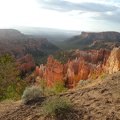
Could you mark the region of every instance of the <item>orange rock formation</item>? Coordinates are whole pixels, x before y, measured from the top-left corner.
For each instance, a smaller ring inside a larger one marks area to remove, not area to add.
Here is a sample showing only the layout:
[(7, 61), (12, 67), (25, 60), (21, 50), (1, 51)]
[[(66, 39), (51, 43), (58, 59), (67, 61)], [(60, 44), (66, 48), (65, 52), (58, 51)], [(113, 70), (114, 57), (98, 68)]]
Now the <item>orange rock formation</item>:
[(106, 66), (106, 72), (107, 70), (108, 74), (111, 74), (120, 70), (120, 46), (119, 48), (115, 48), (112, 50), (110, 55), (107, 61)]
[(47, 85), (51, 87), (52, 87), (57, 80), (64, 80), (67, 87), (74, 87), (79, 81), (80, 80), (85, 80), (89, 78), (95, 79), (101, 76), (102, 73), (106, 73), (110, 74), (120, 70), (120, 48), (114, 48), (111, 53), (109, 50), (102, 49), (100, 50), (95, 50), (83, 51), (77, 50), (73, 56), (74, 59), (70, 60), (64, 65), (62, 65), (59, 61), (55, 59), (51, 56), (49, 56), (47, 62), (46, 66), (40, 65), (40, 67), (36, 67), (35, 75), (40, 77), (37, 78), (39, 79), (44, 78), (46, 81), (47, 79)]
[[(47, 62), (46, 66), (40, 65), (39, 69), (38, 71), (38, 67), (36, 67), (35, 76), (36, 74), (36, 72), (39, 77), (36, 77), (39, 79), (37, 80), (38, 82), (41, 78), (45, 78), (43, 79), (47, 80), (47, 86), (52, 87), (54, 83), (58, 80), (63, 80), (63, 65), (57, 60), (52, 57), (54, 56), (49, 56)], [(38, 74), (39, 71), (39, 75)]]

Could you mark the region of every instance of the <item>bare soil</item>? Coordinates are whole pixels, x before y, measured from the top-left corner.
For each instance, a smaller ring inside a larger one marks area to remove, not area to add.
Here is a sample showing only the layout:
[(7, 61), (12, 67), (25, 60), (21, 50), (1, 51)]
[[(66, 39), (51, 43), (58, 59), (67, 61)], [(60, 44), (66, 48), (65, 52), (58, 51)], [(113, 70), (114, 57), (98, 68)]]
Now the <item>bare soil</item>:
[(13, 102), (9, 103), (0, 103), (0, 120), (120, 120), (120, 71), (118, 72), (113, 74), (109, 76), (102, 80), (95, 81), (95, 82), (88, 85), (81, 89), (75, 90), (62, 94), (59, 95), (59, 97), (66, 97), (70, 99), (70, 100), (73, 104), (74, 108), (74, 110), (64, 115), (65, 116), (61, 115), (56, 116), (56, 118), (45, 118), (42, 116), (40, 116), (41, 103), (47, 98), (39, 98), (39, 99), (35, 101), (31, 101), (26, 105), (22, 103), (22, 101)]

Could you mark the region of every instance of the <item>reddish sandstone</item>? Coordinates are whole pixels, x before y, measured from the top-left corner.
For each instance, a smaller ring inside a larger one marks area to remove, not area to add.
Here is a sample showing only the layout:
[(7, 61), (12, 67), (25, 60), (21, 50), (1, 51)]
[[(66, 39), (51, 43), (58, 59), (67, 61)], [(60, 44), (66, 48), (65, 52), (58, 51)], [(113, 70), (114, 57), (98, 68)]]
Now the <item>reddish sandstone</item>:
[(40, 65), (40, 67), (36, 67), (35, 76), (39, 76), (38, 79), (39, 79), (43, 78), (47, 80), (47, 85), (50, 87), (52, 87), (55, 83), (57, 80), (61, 80), (65, 81), (66, 86), (71, 87), (71, 86), (74, 87), (79, 81), (80, 80), (85, 80), (90, 78), (95, 79), (101, 76), (102, 73), (109, 73), (109, 74), (117, 71), (120, 70), (120, 48), (116, 48), (111, 52), (108, 50), (103, 49), (97, 50), (81, 51), (79, 50), (75, 51), (74, 56), (73, 54), (72, 60), (70, 60), (64, 65), (61, 64), (61, 62), (53, 58), (53, 56), (49, 56), (47, 62), (46, 66)]

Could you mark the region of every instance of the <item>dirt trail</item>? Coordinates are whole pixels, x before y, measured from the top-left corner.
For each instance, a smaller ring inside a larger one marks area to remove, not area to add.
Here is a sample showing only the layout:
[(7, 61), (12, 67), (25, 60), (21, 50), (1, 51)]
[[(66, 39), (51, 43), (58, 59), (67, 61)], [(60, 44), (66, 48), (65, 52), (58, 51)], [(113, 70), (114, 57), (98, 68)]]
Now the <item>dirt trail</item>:
[(21, 101), (13, 102), (14, 101), (8, 102), (10, 101), (5, 102), (1, 102), (0, 105), (0, 115), (4, 114), (7, 110), (14, 108), (16, 108), (20, 105), (22, 101), (20, 100)]
[[(61, 97), (66, 97), (70, 99), (74, 105), (74, 106), (79, 112), (75, 111), (77, 112), (75, 114), (71, 114), (70, 117), (66, 118), (56, 118), (56, 120), (61, 120), (59, 119), (66, 120), (120, 120), (120, 70), (119, 72), (112, 74), (114, 75), (109, 75), (108, 77), (101, 81), (95, 84), (80, 90), (73, 91), (59, 95)], [(42, 118), (40, 118), (39, 113), (41, 106), (40, 106), (43, 100), (43, 98), (39, 98), (41, 99), (35, 101), (31, 101), (28, 105), (24, 105), (21, 101), (15, 103), (9, 104), (0, 104), (0, 120), (45, 120)]]

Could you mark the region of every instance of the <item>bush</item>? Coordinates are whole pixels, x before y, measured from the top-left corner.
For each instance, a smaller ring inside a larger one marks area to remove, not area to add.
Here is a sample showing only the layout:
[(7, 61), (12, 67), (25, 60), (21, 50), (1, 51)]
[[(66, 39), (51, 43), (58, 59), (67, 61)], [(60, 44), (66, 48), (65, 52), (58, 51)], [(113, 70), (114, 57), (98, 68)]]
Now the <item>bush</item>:
[(22, 97), (22, 101), (26, 104), (28, 101), (37, 99), (38, 98), (42, 96), (43, 94), (43, 92), (40, 87), (36, 86), (31, 86), (33, 87), (27, 87), (23, 93)]
[(40, 81), (40, 88), (41, 88), (43, 92), (43, 96), (45, 94), (45, 90), (47, 86), (47, 81), (46, 80), (42, 78)]
[(97, 77), (97, 75), (93, 73), (92, 75), (92, 79), (96, 79)]
[(56, 94), (55, 93), (55, 92), (52, 88), (48, 87), (46, 87), (44, 91), (44, 95), (47, 96)]
[(102, 72), (100, 76), (101, 79), (104, 79), (106, 77), (106, 73)]
[(67, 90), (67, 88), (65, 88), (65, 84), (64, 81), (60, 80), (57, 80), (52, 89), (56, 94), (63, 93), (61, 92), (66, 92)]
[(77, 88), (83, 87), (83, 86), (87, 85), (87, 84), (92, 82), (92, 80), (90, 79), (86, 80), (80, 80), (77, 85)]
[(72, 108), (70, 102), (67, 100), (63, 98), (57, 97), (51, 97), (53, 98), (48, 98), (47, 100), (42, 103), (42, 108), (40, 112), (41, 114), (42, 115), (46, 117), (54, 117), (61, 114), (64, 115), (62, 114), (67, 114), (65, 113), (71, 110), (70, 108)]

